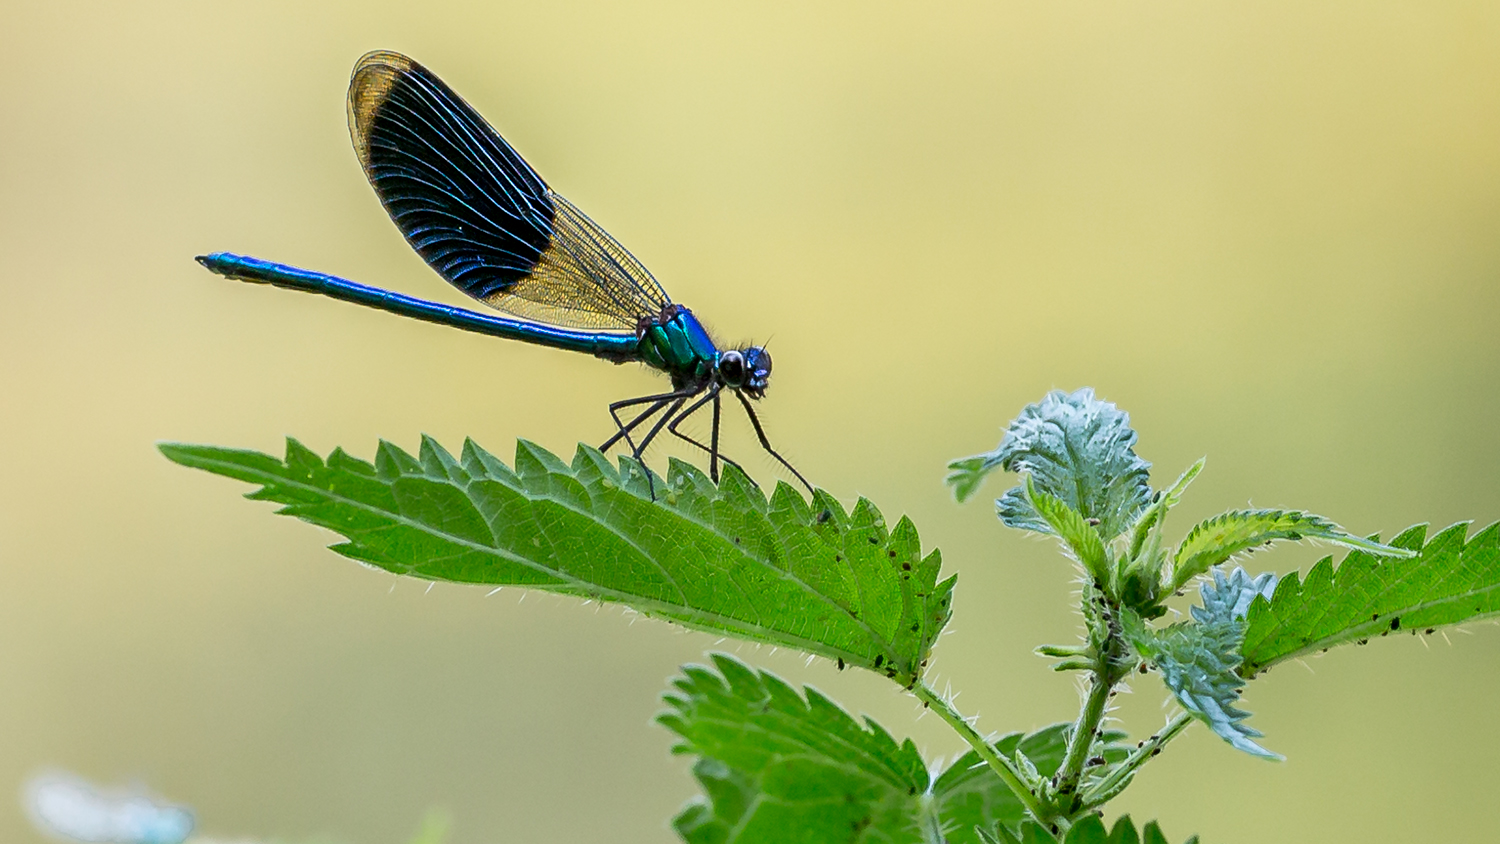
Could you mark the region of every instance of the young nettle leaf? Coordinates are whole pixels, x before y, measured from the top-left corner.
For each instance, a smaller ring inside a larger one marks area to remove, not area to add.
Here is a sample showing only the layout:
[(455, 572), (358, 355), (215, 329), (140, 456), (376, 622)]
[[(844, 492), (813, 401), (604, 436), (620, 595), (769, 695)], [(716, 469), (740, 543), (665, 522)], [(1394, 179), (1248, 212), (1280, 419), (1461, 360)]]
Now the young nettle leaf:
[(1052, 665), (1052, 669), (1056, 671), (1092, 670), (1096, 663), (1092, 649), (1086, 645), (1042, 645), (1035, 648), (1033, 652), (1040, 656), (1060, 659), (1061, 661)]
[(654, 502), (636, 462), (622, 460), (619, 470), (594, 449), (580, 445), (571, 466), (533, 443), (518, 442), (514, 470), (469, 441), (458, 460), (425, 436), (418, 458), (382, 442), (373, 465), (336, 449), (326, 461), (291, 439), (284, 460), (256, 452), (205, 446), (164, 444), (162, 453), (178, 463), (262, 486), (248, 497), (285, 504), (280, 512), (335, 531), (349, 540), (331, 547), (344, 556), (402, 575), (462, 583), (522, 586), (627, 605), (641, 612), (702, 630), (791, 647), (879, 672), (907, 686), (916, 682), (932, 645), (949, 618), (954, 577), (939, 583), (940, 554), (922, 555), (916, 528), (904, 517), (889, 531), (878, 509), (862, 498), (850, 513), (821, 490), (810, 504), (783, 483), (768, 500), (743, 474), (729, 466), (717, 487), (699, 470), (675, 460)]
[(1111, 560), (1107, 549), (1098, 532), (1088, 523), (1084, 517), (1059, 498), (1037, 488), (1031, 475), (1024, 477), (1023, 487), (1027, 502), (1034, 512), (1048, 524), (1049, 532), (1059, 537), (1074, 558), (1096, 583), (1107, 583), (1109, 579)]
[[(1053, 390), (1041, 402), (1027, 406), (1011, 424), (993, 456), (1006, 471), (1031, 475), (1038, 489), (1058, 498), (1091, 523), (1103, 539), (1111, 540), (1132, 525), (1153, 496), (1149, 484), (1149, 465), (1132, 450), (1138, 436), (1129, 425), (1129, 417), (1112, 404), (1095, 399), (1092, 390), (1087, 388), (1068, 394)], [(1051, 533), (1049, 524), (1036, 512), (1020, 486), (1006, 492), (997, 503), (1001, 520), (1010, 527)]]
[(953, 493), (957, 501), (961, 503), (968, 500), (979, 487), (988, 474), (1001, 466), (1001, 457), (997, 451), (953, 460), (946, 465), (950, 471), (944, 481), (953, 488)]
[(1244, 510), (1227, 512), (1205, 520), (1192, 528), (1175, 553), (1170, 592), (1174, 592), (1196, 577), (1242, 553), (1248, 553), (1277, 540), (1321, 539), (1381, 556), (1410, 557), (1412, 552), (1348, 534), (1332, 522), (1316, 515), (1300, 511), (1274, 510)]
[(1465, 540), (1469, 522), (1453, 525), (1424, 542), (1426, 526), (1414, 526), (1396, 537), (1389, 545), (1415, 552), (1409, 559), (1389, 559), (1364, 550), (1351, 551), (1335, 571), (1331, 556), (1316, 563), (1303, 579), (1295, 573), (1283, 577), (1268, 601), (1258, 600), (1250, 607), (1244, 643), (1242, 673), (1250, 678), (1278, 662), (1338, 645), (1403, 631), (1424, 632), (1500, 614), (1500, 525), (1491, 525)]
[(1216, 568), (1212, 582), (1201, 585), (1202, 605), (1190, 608), (1193, 620), (1158, 630), (1148, 627), (1134, 613), (1126, 612), (1126, 631), (1138, 651), (1160, 670), (1164, 682), (1182, 706), (1232, 746), (1248, 753), (1270, 759), (1283, 758), (1257, 745), (1253, 739), (1263, 735), (1243, 722), (1251, 715), (1237, 706), (1245, 681), (1237, 670), (1242, 661), (1240, 649), (1244, 633), (1244, 614), (1256, 596), (1268, 594), (1275, 582), (1269, 573), (1253, 578), (1237, 567), (1228, 577)]
[(1185, 471), (1171, 486), (1155, 496), (1153, 502), (1143, 511), (1133, 527), (1128, 557), (1134, 560), (1142, 557), (1148, 543), (1153, 540), (1159, 545), (1161, 528), (1167, 515), (1180, 501), (1187, 488), (1203, 469), (1206, 462), (1206, 458), (1200, 458)]

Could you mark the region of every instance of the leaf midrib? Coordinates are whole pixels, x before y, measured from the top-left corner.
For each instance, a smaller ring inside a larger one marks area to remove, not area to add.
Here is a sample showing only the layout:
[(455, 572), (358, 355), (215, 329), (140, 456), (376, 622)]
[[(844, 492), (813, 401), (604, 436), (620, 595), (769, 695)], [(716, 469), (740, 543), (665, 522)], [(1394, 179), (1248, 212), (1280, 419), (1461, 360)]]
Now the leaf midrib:
[[(264, 486), (289, 486), (359, 510), (386, 518), (417, 531), (481, 553), (492, 554), (563, 581), (575, 590), (601, 598), (608, 597), (646, 613), (653, 611), (677, 618), (705, 619), (704, 626), (738, 627), (763, 635), (771, 635), (810, 650), (846, 656), (855, 664), (867, 658), (863, 654), (832, 647), (823, 641), (803, 638), (788, 630), (764, 626), (754, 621), (707, 612), (682, 603), (675, 604), (586, 582), (501, 548), (483, 545), (433, 528), (427, 525), (317, 486), (238, 463), (210, 458), (200, 458), (201, 462), (236, 469), (245, 474), (274, 479), (256, 481)], [(739, 546), (733, 546), (740, 556), (758, 566), (775, 572), (854, 622), (892, 663), (899, 661), (865, 622), (788, 572), (755, 559)], [(545, 500), (598, 524), (628, 544), (649, 561), (651, 556), (616, 529), (566, 502), (550, 496), (536, 496), (524, 490), (510, 487), (498, 479), (491, 479), (516, 491), (531, 501)], [(725, 541), (727, 535), (675, 508), (672, 513)], [(679, 593), (682, 589), (668, 572), (662, 572)], [(393, 483), (375, 475), (374, 479), (388, 487)], [(424, 474), (403, 476), (435, 480)]]
[[(1358, 639), (1366, 632), (1389, 632), (1389, 628), (1385, 631), (1380, 631), (1381, 621), (1367, 621), (1341, 628), (1335, 633), (1316, 638), (1292, 651), (1263, 663), (1247, 663), (1248, 667), (1253, 667), (1252, 674), (1257, 674), (1264, 669), (1283, 661), (1349, 640)], [(1399, 607), (1380, 614), (1384, 616), (1409, 614), (1461, 600), (1465, 598), (1500, 590), (1500, 583), (1495, 583), (1480, 588), (1447, 597)], [(1500, 614), (1500, 606), (1493, 611), (1467, 617), (1457, 624), (1486, 619)], [(1280, 620), (1270, 630), (1270, 635), (1265, 636), (1261, 641), (1270, 641), (1286, 627), (1290, 620)], [(1314, 617), (1320, 623), (1332, 614), (1331, 610)]]

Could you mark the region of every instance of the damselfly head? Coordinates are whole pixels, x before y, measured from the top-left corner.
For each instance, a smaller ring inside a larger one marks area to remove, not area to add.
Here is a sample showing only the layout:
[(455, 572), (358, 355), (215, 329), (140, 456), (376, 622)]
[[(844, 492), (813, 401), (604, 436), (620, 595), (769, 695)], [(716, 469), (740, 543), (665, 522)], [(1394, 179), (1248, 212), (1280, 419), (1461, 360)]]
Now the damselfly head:
[(718, 376), (726, 387), (742, 391), (749, 398), (758, 399), (762, 397), (767, 387), (772, 366), (771, 355), (762, 347), (751, 346), (741, 350), (732, 349), (720, 353), (717, 363)]

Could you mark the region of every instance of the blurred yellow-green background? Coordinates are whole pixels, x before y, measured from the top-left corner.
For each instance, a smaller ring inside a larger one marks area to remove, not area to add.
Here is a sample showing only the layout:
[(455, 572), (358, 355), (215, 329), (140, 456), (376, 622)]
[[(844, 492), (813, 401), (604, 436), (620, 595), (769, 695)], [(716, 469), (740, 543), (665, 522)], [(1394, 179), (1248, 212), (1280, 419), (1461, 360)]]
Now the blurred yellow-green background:
[[(452, 812), (454, 842), (657, 842), (694, 785), (652, 718), (665, 679), (715, 646), (819, 688), (942, 756), (961, 746), (883, 680), (546, 596), (421, 584), (366, 570), (323, 549), (331, 536), (239, 499), (246, 486), (171, 466), (152, 445), (170, 439), (278, 450), (283, 434), (369, 456), (381, 436), (411, 448), (425, 431), (456, 448), (467, 434), (505, 455), (521, 435), (563, 452), (608, 435), (605, 402), (659, 386), (648, 373), (208, 276), (190, 257), (219, 248), (245, 252), (461, 304), (403, 243), (367, 186), (347, 142), (343, 98), (349, 67), (367, 49), (409, 52), (476, 104), (553, 185), (604, 225), (727, 339), (770, 339), (778, 367), (763, 413), (774, 440), (819, 486), (911, 516), (960, 579), (955, 618), (933, 668), (986, 730), (1030, 729), (1074, 714), (1075, 687), (1028, 652), (1039, 641), (1072, 641), (1071, 573), (1047, 544), (1001, 530), (985, 502), (955, 506), (941, 484), (944, 460), (993, 447), (1006, 420), (1049, 389), (1090, 385), (1131, 412), (1161, 482), (1202, 454), (1211, 460), (1175, 524), (1244, 504), (1310, 507), (1361, 533), (1500, 516), (1500, 338), (1500, 6), (1486, 0), (1362, 2), (597, 3), (7, 2), (0, 14), (0, 840), (36, 840), (11, 793), (31, 771), (58, 765), (107, 784), (137, 781), (196, 808), (203, 835), (392, 844), (408, 838), (429, 806)], [(1155, 762), (1115, 807), (1210, 843), (1494, 841), (1500, 783), (1500, 631), (1487, 624), (1425, 642), (1406, 637), (1283, 667), (1250, 688), (1249, 705), (1285, 765), (1252, 760), (1196, 728)], [(1117, 713), (1136, 731), (1159, 726), (1161, 690), (1148, 678)], [(734, 417), (731, 444), (763, 479), (776, 474)], [(1292, 548), (1253, 558), (1254, 567), (1305, 567), (1319, 552)]]

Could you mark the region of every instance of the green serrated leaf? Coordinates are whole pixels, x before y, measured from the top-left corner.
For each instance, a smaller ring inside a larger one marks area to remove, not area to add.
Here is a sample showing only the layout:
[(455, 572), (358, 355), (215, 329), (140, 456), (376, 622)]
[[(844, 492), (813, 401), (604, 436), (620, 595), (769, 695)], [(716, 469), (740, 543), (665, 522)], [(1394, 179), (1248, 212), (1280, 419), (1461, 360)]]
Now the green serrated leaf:
[(1237, 706), (1245, 681), (1237, 670), (1242, 661), (1240, 649), (1244, 631), (1243, 613), (1258, 594), (1262, 596), (1273, 587), (1273, 577), (1267, 573), (1252, 579), (1239, 567), (1227, 577), (1216, 568), (1212, 582), (1201, 584), (1202, 606), (1191, 607), (1192, 621), (1175, 624), (1160, 630), (1149, 628), (1132, 612), (1125, 612), (1125, 630), (1139, 652), (1157, 666), (1167, 687), (1185, 709), (1235, 748), (1263, 758), (1282, 759), (1253, 741), (1263, 734), (1244, 723), (1251, 715)]
[(1075, 511), (1060, 499), (1037, 488), (1031, 475), (1027, 475), (1023, 485), (1027, 499), (1036, 514), (1046, 521), (1051, 533), (1059, 537), (1074, 558), (1096, 583), (1102, 584), (1108, 582), (1110, 562), (1107, 550), (1097, 530), (1088, 523), (1082, 515)]
[[(962, 834), (962, 830), (980, 827), (990, 831), (1003, 826), (1002, 832), (1016, 833), (1027, 814), (1021, 804), (993, 771), (979, 757), (975, 751), (970, 750), (953, 761), (937, 779), (932, 788), (933, 803), (944, 822), (950, 844), (969, 844), (978, 840)], [(1002, 757), (1023, 757), (1042, 779), (1050, 778), (1061, 764), (1067, 750), (1067, 733), (1072, 727), (1072, 723), (1058, 723), (1025, 735), (1013, 733), (996, 740), (993, 745)], [(1093, 753), (1116, 763), (1127, 755), (1127, 750), (1119, 744), (1126, 736), (1123, 732), (1108, 730), (1102, 732)]]
[(916, 682), (930, 649), (949, 617), (954, 577), (938, 583), (941, 558), (936, 549), (923, 557), (916, 529), (905, 517), (889, 530), (880, 512), (864, 498), (849, 513), (822, 490), (809, 503), (783, 483), (769, 499), (739, 471), (729, 466), (717, 488), (700, 470), (676, 460), (653, 502), (638, 463), (622, 460), (619, 470), (597, 451), (581, 444), (570, 466), (532, 442), (518, 441), (514, 469), (468, 441), (459, 460), (425, 436), (418, 457), (382, 442), (372, 465), (336, 451), (325, 461), (292, 439), (282, 460), (256, 452), (195, 445), (163, 444), (160, 450), (175, 462), (261, 486), (247, 497), (284, 504), (279, 512), (335, 531), (349, 540), (331, 547), (346, 557), (402, 575), (450, 582), (521, 586), (628, 605), (641, 612), (699, 629), (798, 649), (879, 672), (906, 686)]
[[(1156, 821), (1149, 821), (1143, 829), (1142, 834), (1142, 844), (1170, 844), (1169, 840), (1160, 829)], [(1197, 835), (1192, 835), (1184, 844), (1198, 844), (1199, 839)]]
[(1143, 511), (1132, 529), (1132, 538), (1128, 554), (1132, 558), (1136, 558), (1141, 552), (1153, 530), (1159, 528), (1172, 508), (1178, 504), (1189, 486), (1206, 465), (1206, 458), (1201, 458), (1193, 464), (1169, 487), (1154, 497), (1154, 501)]
[(920, 754), (910, 740), (899, 743), (869, 718), (862, 724), (811, 687), (802, 694), (768, 672), (759, 672), (726, 655), (713, 655), (714, 667), (688, 666), (664, 698), (670, 709), (657, 720), (681, 738), (674, 751), (701, 757), (693, 770), (706, 795), (688, 806), (673, 823), (680, 836), (692, 844), (733, 841), (737, 844), (790, 841), (921, 842), (929, 775)]
[(1500, 525), (1492, 524), (1465, 540), (1469, 522), (1452, 525), (1425, 542), (1426, 525), (1414, 526), (1393, 539), (1389, 545), (1415, 552), (1406, 559), (1381, 558), (1365, 551), (1351, 551), (1335, 571), (1330, 556), (1320, 561), (1301, 579), (1295, 572), (1282, 578), (1270, 600), (1256, 600), (1249, 610), (1242, 671), (1248, 678), (1279, 662), (1339, 645), (1404, 631), (1418, 632), (1500, 615)]
[[(1108, 832), (1100, 817), (1090, 815), (1079, 821), (1070, 828), (1063, 840), (1063, 844), (1143, 844), (1142, 832), (1138, 831), (1129, 815), (1120, 816)], [(1157, 823), (1153, 820), (1144, 827), (1144, 844), (1168, 844)], [(1024, 839), (1042, 844), (1052, 844), (1058, 840), (1029, 822), (1025, 830), (1035, 837)], [(1020, 840), (1002, 828), (999, 835), (982, 838), (981, 842), (1002, 842), (1006, 844), (1019, 844)], [(1195, 835), (1189, 838), (1185, 844), (1196, 844), (1199, 838)]]
[[(1155, 821), (1149, 822), (1144, 829), (1144, 840), (1128, 815), (1120, 817), (1108, 832), (1101, 818), (1089, 815), (1075, 823), (1064, 836), (1060, 844), (1170, 844)], [(1021, 838), (1007, 837), (1008, 831), (999, 829), (1000, 837), (990, 837), (989, 841), (1023, 844), (1058, 844), (1058, 839), (1031, 821), (1023, 827)], [(1196, 835), (1189, 838), (1184, 844), (1197, 844), (1198, 839)]]
[(1140, 837), (1129, 814), (1117, 818), (1110, 832), (1107, 844), (1140, 844)]
[[(1038, 489), (1061, 500), (1095, 526), (1105, 540), (1112, 539), (1130, 527), (1150, 501), (1149, 464), (1132, 451), (1138, 435), (1129, 427), (1129, 417), (1112, 404), (1095, 399), (1092, 390), (1087, 388), (1068, 394), (1055, 390), (1040, 402), (1026, 407), (1010, 427), (993, 456), (1006, 470), (1032, 476)], [(1050, 525), (1036, 512), (1020, 486), (1007, 491), (997, 502), (1000, 517), (1007, 526), (1050, 533)]]
[(1064, 844), (1108, 844), (1109, 834), (1101, 819), (1095, 815), (1088, 815), (1076, 823), (1068, 830), (1064, 840)]
[(1321, 539), (1381, 556), (1410, 557), (1409, 551), (1350, 535), (1333, 523), (1319, 516), (1301, 511), (1273, 510), (1244, 510), (1227, 512), (1203, 521), (1191, 529), (1179, 547), (1175, 556), (1172, 592), (1194, 578), (1242, 553), (1249, 552), (1277, 540)]

